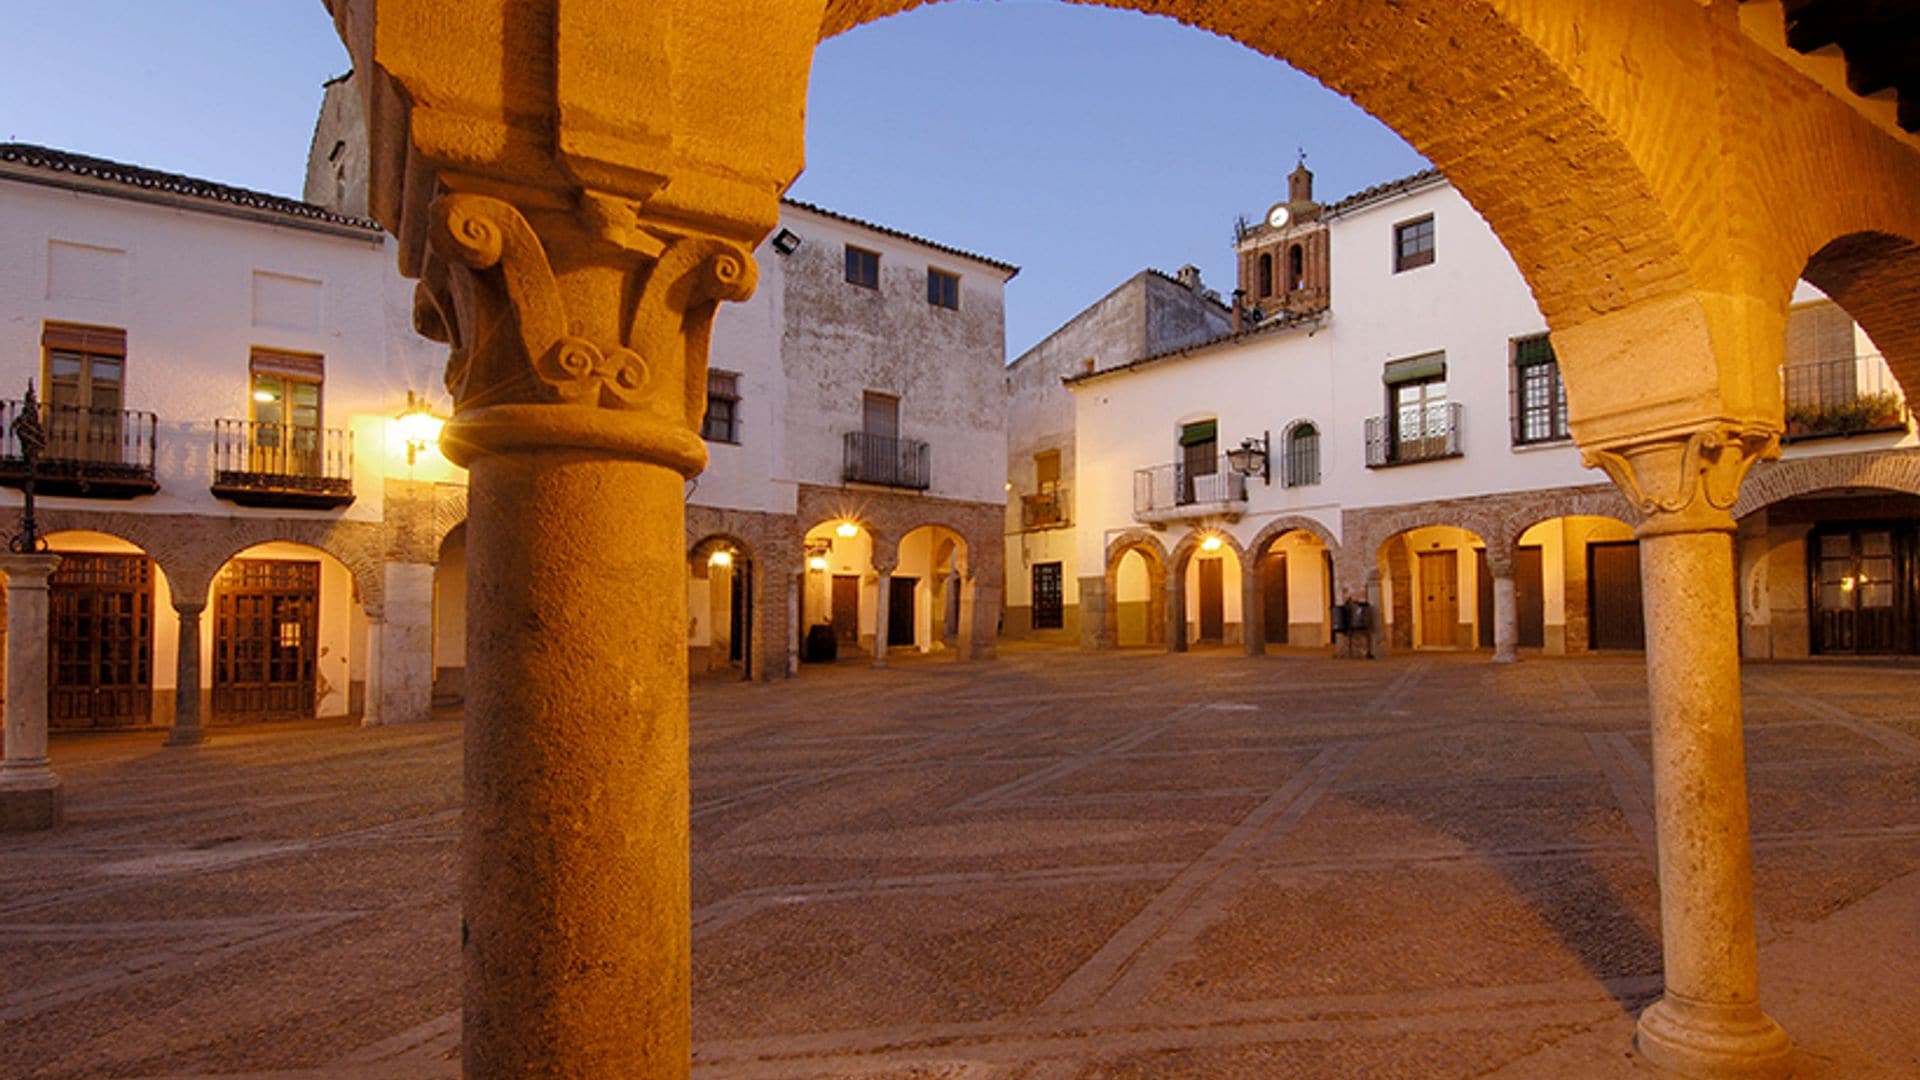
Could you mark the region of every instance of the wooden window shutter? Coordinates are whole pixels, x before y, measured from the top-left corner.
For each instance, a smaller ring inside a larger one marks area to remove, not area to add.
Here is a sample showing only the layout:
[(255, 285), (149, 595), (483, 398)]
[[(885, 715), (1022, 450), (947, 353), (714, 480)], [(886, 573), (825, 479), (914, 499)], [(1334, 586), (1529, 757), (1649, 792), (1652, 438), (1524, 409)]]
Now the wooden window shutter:
[(126, 356), (126, 332), (122, 329), (66, 324), (48, 323), (43, 326), (43, 348), (122, 357)]

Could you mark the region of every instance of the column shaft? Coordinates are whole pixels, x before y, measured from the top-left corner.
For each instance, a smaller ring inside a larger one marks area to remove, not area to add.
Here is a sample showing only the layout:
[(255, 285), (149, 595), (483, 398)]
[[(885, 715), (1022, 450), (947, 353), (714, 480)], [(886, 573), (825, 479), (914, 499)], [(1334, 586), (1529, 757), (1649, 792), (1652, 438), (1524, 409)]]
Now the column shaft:
[(1177, 571), (1168, 573), (1165, 595), (1164, 615), (1165, 619), (1166, 648), (1170, 652), (1179, 653), (1188, 651), (1185, 593), (1183, 583), (1179, 580), (1182, 572)]
[(166, 741), (167, 745), (182, 746), (195, 745), (203, 741), (205, 737), (200, 715), (201, 693), (201, 621), (204, 605), (190, 606), (176, 602), (174, 606), (178, 620), (178, 636), (173, 723)]
[(1264, 594), (1262, 590), (1258, 558), (1251, 556), (1243, 562), (1241, 578), (1242, 586), (1242, 636), (1244, 654), (1250, 656), (1265, 655), (1265, 625)]
[(666, 467), (570, 451), (514, 452), (482, 456), (471, 463), (468, 596), (469, 706), (466, 723), (463, 891), (465, 909), (463, 1062), (466, 1076), (684, 1077), (690, 1065), (689, 813), (682, 476)]
[(1759, 1009), (1748, 809), (1744, 753), (1731, 535), (1725, 531), (1650, 533), (1642, 528), (1641, 555), (1647, 637), (1652, 754), (1666, 994), (1640, 1017), (1638, 1045), (1653, 1062), (1686, 1074), (1780, 1075), (1790, 1049), (1786, 1034)]
[(891, 570), (878, 570), (877, 575), (876, 607), (874, 623), (875, 629), (872, 666), (876, 668), (885, 668), (886, 662), (890, 622)]
[(363, 727), (377, 726), (383, 723), (382, 704), (383, 649), (385, 625), (383, 615), (375, 611), (367, 611), (365, 682), (363, 689), (362, 715), (361, 722)]
[(1501, 663), (1511, 663), (1517, 660), (1517, 640), (1518, 636), (1516, 586), (1515, 580), (1510, 570), (1503, 574), (1496, 572), (1493, 577), (1493, 590), (1494, 644), (1493, 661)]
[(49, 577), (59, 562), (58, 555), (0, 555), (0, 567), (7, 575), (7, 625), (4, 735), (0, 739), (5, 755), (0, 760), (0, 833), (55, 828), (63, 818), (63, 799), (60, 782), (48, 759)]

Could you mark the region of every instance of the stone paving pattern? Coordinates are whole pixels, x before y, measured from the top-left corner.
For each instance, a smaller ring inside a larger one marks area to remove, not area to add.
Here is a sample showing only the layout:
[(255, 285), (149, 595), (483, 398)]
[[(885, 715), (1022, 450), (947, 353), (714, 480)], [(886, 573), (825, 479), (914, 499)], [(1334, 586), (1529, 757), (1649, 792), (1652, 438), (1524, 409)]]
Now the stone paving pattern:
[[(695, 1074), (710, 1077), (1613, 1076), (1652, 1073), (1629, 1053), (1633, 1013), (1661, 992), (1642, 662), (1632, 657), (1490, 665), (1483, 657), (1423, 654), (1370, 662), (1216, 652), (1088, 655), (1017, 648), (985, 665), (904, 662), (885, 672), (847, 664), (781, 684), (701, 683), (693, 694)], [(0, 1076), (15, 1077), (443, 1077), (457, 1069), (459, 723), (368, 730), (320, 724), (232, 729), (198, 750), (163, 749), (152, 734), (57, 740), (54, 761), (67, 786), (69, 822), (59, 833), (0, 838)], [(1920, 672), (1914, 665), (1751, 665), (1745, 675), (1764, 1003), (1798, 1040), (1800, 1076), (1912, 1076), (1920, 1062)]]

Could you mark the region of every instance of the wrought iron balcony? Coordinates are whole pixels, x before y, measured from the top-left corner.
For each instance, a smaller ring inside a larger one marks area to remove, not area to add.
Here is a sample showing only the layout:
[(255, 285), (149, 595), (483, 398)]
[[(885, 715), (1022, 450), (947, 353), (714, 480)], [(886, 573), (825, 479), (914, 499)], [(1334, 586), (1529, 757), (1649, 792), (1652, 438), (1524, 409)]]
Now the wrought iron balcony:
[(222, 419), (214, 421), (214, 494), (242, 505), (311, 508), (332, 508), (347, 505), (354, 500), (352, 432), (346, 429), (298, 427), (264, 422)]
[[(35, 486), (38, 494), (123, 499), (155, 493), (159, 486), (155, 477), (156, 417), (153, 412), (40, 404), (47, 445), (38, 460)], [(13, 431), (13, 422), (21, 412), (22, 401), (10, 400), (0, 405), (0, 486), (22, 487), (26, 476), (25, 463)]]
[(1871, 354), (1805, 364), (1790, 364), (1783, 369), (1786, 413), (1786, 439), (1793, 440), (1904, 430), (1910, 416), (1900, 388), (1882, 357)]
[(1184, 461), (1136, 470), (1134, 480), (1134, 518), (1148, 523), (1221, 516), (1236, 519), (1243, 513), (1246, 499), (1246, 477), (1234, 470), (1225, 456), (1221, 455), (1211, 462), (1211, 471), (1200, 471)]
[(924, 490), (930, 486), (930, 454), (927, 442), (856, 431), (844, 434), (843, 481)]
[(1027, 530), (1037, 530), (1066, 527), (1069, 523), (1069, 502), (1066, 488), (1055, 487), (1039, 493), (1021, 495), (1022, 527)]
[(1392, 417), (1372, 417), (1365, 424), (1366, 467), (1375, 468), (1455, 457), (1462, 455), (1462, 405), (1456, 402), (1405, 410), (1395, 425)]

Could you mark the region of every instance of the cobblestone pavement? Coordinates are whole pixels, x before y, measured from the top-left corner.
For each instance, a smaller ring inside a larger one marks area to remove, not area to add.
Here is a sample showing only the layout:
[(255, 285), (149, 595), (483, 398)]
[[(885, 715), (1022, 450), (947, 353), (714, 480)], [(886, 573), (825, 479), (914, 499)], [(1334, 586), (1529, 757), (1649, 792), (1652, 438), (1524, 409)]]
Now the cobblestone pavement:
[[(1491, 665), (1479, 656), (1418, 655), (1374, 663), (1216, 652), (1105, 655), (1013, 650), (990, 664), (904, 663), (885, 673), (848, 665), (778, 685), (702, 684), (693, 692), (695, 1073), (710, 1077), (1605, 1076), (1648, 1072), (1628, 1052), (1633, 1012), (1659, 994), (1658, 905), (1652, 864), (1643, 667), (1636, 657)], [(55, 834), (0, 839), (0, 1073), (8, 1077), (441, 1077), (457, 1073), (457, 830), (461, 728), (448, 721), (378, 731), (323, 724), (224, 730), (200, 750), (163, 749), (151, 734), (57, 740), (71, 821)], [(1802, 664), (1749, 667), (1745, 680), (1765, 1004), (1799, 1041), (1803, 1077), (1920, 1074), (1920, 722), (1920, 666)]]

